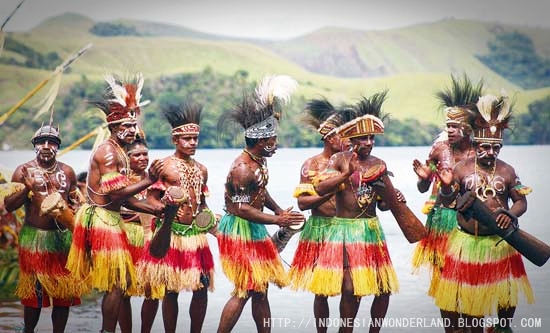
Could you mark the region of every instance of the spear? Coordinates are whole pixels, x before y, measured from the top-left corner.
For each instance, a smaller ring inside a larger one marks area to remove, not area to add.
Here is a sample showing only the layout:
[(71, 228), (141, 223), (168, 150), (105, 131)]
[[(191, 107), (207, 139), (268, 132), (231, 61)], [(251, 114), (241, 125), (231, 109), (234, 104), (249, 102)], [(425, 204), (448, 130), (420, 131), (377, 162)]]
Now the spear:
[(10, 14), (4, 21), (2, 25), (0, 27), (0, 56), (2, 52), (4, 44), (4, 32), (3, 30), (5, 26), (15, 13), (21, 6), (25, 0), (22, 0)]
[(84, 142), (95, 136), (101, 136), (102, 132), (106, 129), (107, 125), (105, 124), (96, 128), (83, 136), (77, 140), (67, 147), (60, 151), (57, 155), (58, 157), (74, 149), (80, 145)]
[[(63, 73), (73, 62), (88, 50), (92, 47), (92, 43), (88, 43), (77, 52), (73, 54), (69, 57), (60, 65), (45, 79), (41, 82), (18, 102), (9, 110), (7, 112), (0, 116), (0, 125), (3, 125), (6, 120), (29, 99), (47, 83), (52, 79)], [(52, 89), (49, 94), (44, 106), (42, 109), (48, 110), (50, 106), (50, 101), (53, 105), (53, 101), (57, 93), (57, 89)], [(38, 116), (41, 112), (39, 110)]]

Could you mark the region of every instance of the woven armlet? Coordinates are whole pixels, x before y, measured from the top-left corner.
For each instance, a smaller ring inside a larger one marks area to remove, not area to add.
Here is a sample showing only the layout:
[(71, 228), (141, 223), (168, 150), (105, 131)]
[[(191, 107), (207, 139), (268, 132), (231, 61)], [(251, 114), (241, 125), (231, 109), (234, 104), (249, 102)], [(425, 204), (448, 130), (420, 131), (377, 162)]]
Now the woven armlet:
[(302, 195), (305, 194), (312, 196), (316, 196), (318, 195), (314, 188), (313, 184), (309, 183), (299, 183), (301, 184), (297, 185), (293, 193), (293, 197), (297, 198)]
[(111, 172), (106, 174), (101, 177), (99, 192), (105, 194), (112, 192), (131, 185), (131, 183), (128, 177), (118, 172)]

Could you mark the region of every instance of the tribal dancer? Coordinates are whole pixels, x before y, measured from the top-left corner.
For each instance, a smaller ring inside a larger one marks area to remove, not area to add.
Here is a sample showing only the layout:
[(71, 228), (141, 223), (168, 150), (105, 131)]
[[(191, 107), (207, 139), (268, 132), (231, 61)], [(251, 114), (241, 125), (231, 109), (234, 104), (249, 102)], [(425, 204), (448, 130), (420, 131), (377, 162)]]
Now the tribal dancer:
[(495, 226), (488, 226), (485, 222), (458, 211), (457, 216), (458, 225), (449, 236), (448, 245), (441, 271), (441, 276), (434, 294), (435, 303), (442, 310), (461, 314), (466, 324), (459, 327), (456, 321), (452, 323), (456, 332), (462, 332), (467, 326), (472, 333), (484, 332), (482, 325), (475, 325), (485, 316), (497, 312), (499, 318), (498, 325), (489, 329), (490, 332), (512, 332), (511, 325), (520, 292), (524, 295), (528, 303), (534, 302), (534, 296), (524, 266), (521, 255), (497, 234), (498, 229), (506, 229), (512, 225), (512, 216), (519, 217), (527, 211), (526, 194), (530, 192), (529, 188), (521, 184), (513, 167), (498, 158), (503, 140), (503, 130), (507, 128), (512, 111), (512, 107), (507, 96), (485, 95), (479, 98), (475, 108), (476, 116), (472, 124), (475, 155), (456, 164), (452, 172), (445, 169), (438, 171), (441, 182), (438, 198), (446, 207), (454, 207), (457, 195), (472, 191), (477, 197), (496, 217)]
[[(24, 184), (23, 189), (5, 197), (5, 206), (8, 211), (13, 211), (24, 205), (25, 211), (25, 220), (19, 235), (19, 256), (20, 272), (16, 293), (24, 307), (24, 332), (33, 332), (39, 320), (41, 309), (53, 305), (52, 320), (53, 332), (63, 332), (68, 319), (70, 306), (79, 305), (82, 285), (65, 267), (72, 236), (74, 221), (73, 209), (82, 203), (82, 196), (76, 186), (76, 176), (74, 170), (69, 166), (56, 160), (56, 155), (61, 142), (58, 130), (50, 124), (41, 127), (34, 135), (32, 141), (36, 154), (36, 158), (17, 167), (12, 177), (12, 182)], [(51, 198), (57, 198), (51, 207), (58, 207), (50, 212), (43, 209)]]
[(111, 75), (106, 75), (107, 92), (102, 101), (93, 103), (106, 114), (106, 118), (111, 135), (93, 151), (88, 171), (87, 190), (88, 204), (83, 205), (77, 212), (75, 230), (67, 265), (70, 271), (79, 278), (88, 282), (88, 287), (105, 292), (102, 303), (102, 332), (115, 332), (121, 301), (130, 288), (136, 286), (136, 273), (131, 254), (128, 239), (123, 229), (123, 222), (120, 211), (123, 204), (132, 210), (152, 214), (161, 214), (163, 205), (153, 205), (137, 199), (135, 195), (148, 187), (156, 181), (163, 165), (161, 161), (154, 161), (149, 169), (148, 176), (136, 183), (132, 183), (129, 177), (130, 169), (129, 159), (124, 147), (135, 140), (137, 128), (137, 116), (145, 102), (140, 102), (143, 83), (143, 76), (139, 73), (133, 82), (123, 83)]
[[(482, 81), (474, 87), (466, 75), (461, 81), (452, 76), (452, 83), (450, 89), (439, 91), (436, 96), (440, 99), (446, 115), (446, 128), (438, 137), (433, 144), (427, 162), (423, 165), (417, 158), (413, 162), (413, 168), (418, 177), (417, 188), (422, 193), (426, 192), (432, 186), (430, 198), (426, 203), (422, 211), (428, 215), (426, 225), (429, 234), (417, 244), (413, 254), (412, 264), (414, 272), (418, 272), (422, 266), (429, 266), (431, 270), (431, 281), (428, 294), (433, 296), (433, 292), (437, 287), (437, 283), (447, 246), (447, 241), (449, 233), (456, 228), (456, 210), (444, 207), (441, 203), (436, 201), (440, 183), (436, 169), (446, 169), (450, 171), (459, 161), (464, 160), (474, 155), (471, 138), (472, 129), (470, 124), (475, 114), (472, 110), (482, 93)], [(444, 318), (454, 314), (443, 314)]]
[[(376, 324), (385, 317), (389, 304), (390, 295), (398, 290), (398, 281), (387, 249), (384, 232), (376, 215), (376, 209), (387, 210), (386, 202), (381, 201), (377, 188), (371, 183), (386, 172), (386, 163), (371, 154), (375, 140), (375, 135), (384, 134), (384, 124), (380, 118), (382, 104), (386, 96), (386, 91), (367, 98), (363, 97), (355, 107), (356, 118), (335, 129), (342, 139), (350, 138), (352, 149), (334, 154), (329, 161), (329, 165), (324, 173), (314, 180), (315, 190), (320, 196), (335, 192), (336, 206), (336, 215), (325, 231), (324, 243), (320, 250), (320, 254), (312, 274), (311, 289), (315, 294), (330, 296), (341, 295), (340, 306), (340, 317), (343, 322), (354, 322), (362, 296), (375, 295), (370, 311), (372, 320), (370, 332), (378, 332), (381, 328)], [(340, 332), (351, 332), (353, 327), (340, 327)], [(402, 194), (398, 193), (398, 199), (404, 201)]]
[[(189, 102), (182, 105), (170, 105), (162, 111), (172, 128), (172, 142), (175, 146), (174, 154), (164, 159), (164, 168), (157, 182), (149, 188), (148, 199), (154, 202), (164, 202), (167, 206), (175, 204), (177, 210), (172, 221), (163, 221), (157, 219), (155, 225), (155, 234), (163, 232), (162, 225), (167, 223), (169, 236), (162, 242), (170, 242), (166, 254), (160, 258), (153, 256), (156, 237), (146, 243), (144, 253), (138, 264), (138, 273), (147, 286), (146, 297), (153, 300), (163, 299), (162, 309), (165, 332), (176, 332), (178, 309), (178, 296), (181, 291), (192, 291), (193, 295), (189, 307), (191, 323), (190, 332), (201, 332), (207, 308), (208, 290), (214, 290), (214, 263), (207, 239), (207, 232), (215, 226), (216, 218), (207, 205), (205, 198), (209, 195), (207, 185), (208, 175), (207, 168), (192, 157), (196, 152), (198, 146), (200, 129), (201, 106)], [(154, 314), (148, 314), (142, 311), (142, 332), (149, 332), (153, 324)], [(179, 193), (179, 198), (173, 195)]]
[[(317, 194), (313, 186), (313, 180), (328, 167), (328, 161), (333, 154), (349, 149), (349, 139), (343, 139), (335, 132), (335, 128), (350, 120), (353, 114), (350, 110), (338, 112), (326, 99), (314, 99), (309, 102), (306, 108), (308, 115), (306, 122), (317, 130), (323, 143), (323, 151), (309, 158), (303, 163), (300, 173), (300, 183), (294, 191), (294, 195), (297, 199), (299, 208), (303, 210), (311, 210), (311, 214), (301, 233), (300, 238), (289, 273), (293, 289), (304, 289), (310, 291), (316, 288), (311, 286), (312, 273), (318, 259), (320, 250), (324, 242), (324, 234), (331, 220), (336, 214), (336, 209), (334, 193), (329, 193), (323, 196)], [(314, 300), (314, 312), (318, 332), (326, 332), (328, 327), (319, 326), (319, 318), (329, 318), (329, 308), (327, 296), (316, 294)]]
[[(130, 252), (135, 266), (138, 261), (142, 256), (145, 239), (151, 235), (150, 229), (152, 216), (147, 214), (135, 212), (123, 206), (121, 208), (121, 215), (124, 222), (123, 227), (128, 239)], [(131, 171), (128, 177), (132, 183), (136, 183), (148, 177), (147, 170), (149, 163), (149, 155), (144, 133), (142, 132), (137, 134), (134, 142), (126, 146)], [(140, 280), (138, 284), (130, 287), (122, 302), (118, 320), (120, 327), (122, 333), (132, 333), (132, 321), (131, 296), (143, 296)], [(152, 301), (145, 299), (145, 307), (148, 313), (156, 313), (158, 306), (158, 301)], [(146, 199), (147, 189), (145, 189), (134, 196), (138, 199), (142, 200)]]
[[(271, 313), (267, 293), (270, 281), (281, 287), (288, 285), (289, 280), (276, 249), (266, 229), (265, 224), (284, 226), (297, 225), (304, 222), (303, 214), (293, 211), (291, 207), (285, 210), (279, 207), (267, 190), (268, 174), (266, 159), (274, 154), (277, 148), (277, 133), (280, 103), (288, 101), (297, 84), (295, 80), (285, 75), (265, 77), (256, 89), (254, 94), (245, 94), (241, 104), (220, 119), (219, 126), (224, 125), (226, 117), (244, 128), (246, 148), (234, 161), (229, 172), (225, 186), (225, 195), (226, 215), (220, 220), (218, 239), (222, 267), (226, 276), (235, 286), (232, 296), (226, 304), (221, 315), (218, 332), (230, 332), (237, 322), (248, 299), (252, 297), (252, 313), (258, 332), (270, 332)], [(263, 212), (264, 206), (272, 211), (274, 215)]]

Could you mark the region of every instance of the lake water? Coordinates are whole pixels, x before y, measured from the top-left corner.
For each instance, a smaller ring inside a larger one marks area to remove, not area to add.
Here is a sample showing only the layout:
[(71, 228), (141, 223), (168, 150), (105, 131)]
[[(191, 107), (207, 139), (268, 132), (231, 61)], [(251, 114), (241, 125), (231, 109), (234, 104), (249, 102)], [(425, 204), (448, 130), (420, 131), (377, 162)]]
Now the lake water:
[[(391, 296), (387, 317), (394, 327), (384, 328), (383, 332), (443, 332), (442, 327), (417, 327), (429, 325), (439, 318), (439, 310), (426, 294), (429, 281), (428, 274), (412, 275), (410, 262), (414, 244), (407, 243), (390, 212), (383, 212), (379, 214), (386, 235), (390, 254), (400, 282), (400, 293)], [(533, 188), (533, 192), (528, 196), (529, 209), (520, 219), (521, 228), (550, 245), (550, 231), (547, 220), (550, 215), (550, 183), (546, 177), (550, 177), (550, 146), (504, 146), (499, 157), (514, 166), (523, 183)], [(314, 332), (313, 315), (313, 295), (305, 292), (298, 292), (273, 286), (268, 290), (273, 320), (273, 332)], [(411, 168), (413, 158), (425, 159), (430, 147), (375, 147), (372, 154), (383, 159), (395, 176), (392, 181), (404, 194), (410, 207), (423, 222), (425, 217), (420, 210), (427, 196), (416, 191), (416, 176)], [(535, 293), (536, 303), (528, 306), (522, 299), (515, 316), (515, 332), (550, 332), (550, 303), (549, 264), (539, 267), (524, 259), (528, 275)], [(319, 152), (319, 148), (281, 149), (268, 162), (270, 172), (269, 191), (281, 207), (296, 206), (292, 193), (299, 179), (299, 169), (305, 159)], [(211, 209), (222, 214), (223, 200), (223, 185), (230, 164), (241, 149), (225, 149), (221, 150), (198, 150), (196, 159), (206, 165), (209, 171), (209, 186), (211, 194), (207, 201)], [(215, 291), (209, 294), (209, 302), (203, 332), (215, 332), (223, 306), (230, 296), (232, 287), (223, 274), (217, 257), (218, 251), (216, 240), (209, 236), (209, 242), (216, 261)], [(72, 308), (66, 332), (98, 332), (101, 324), (100, 303), (100, 299), (86, 301), (80, 306)], [(18, 302), (0, 303), (0, 332), (16, 332), (22, 321), (22, 308)], [(35, 157), (32, 151), (0, 152), (0, 169), (10, 169)], [(86, 170), (90, 151), (72, 151), (58, 159), (73, 167), (77, 173)], [(178, 332), (187, 332), (189, 328), (188, 312), (190, 293), (180, 293), (179, 300)], [(254, 332), (255, 328), (248, 302), (234, 332)], [(372, 297), (364, 297), (357, 317), (359, 326), (355, 331), (366, 331), (363, 319), (368, 323)], [(44, 309), (36, 332), (51, 332), (50, 309)], [(280, 255), (286, 264), (291, 263), (298, 238), (296, 235)], [(132, 300), (134, 320), (134, 332), (139, 332), (141, 297)], [(331, 297), (329, 301), (331, 319), (337, 319), (339, 297)], [(150, 152), (151, 159), (164, 157), (171, 154), (173, 150), (155, 150)], [(159, 309), (154, 325), (154, 332), (163, 332), (162, 315)], [(336, 333), (337, 327), (329, 330)], [(272, 231), (276, 229), (271, 226), (267, 226)]]

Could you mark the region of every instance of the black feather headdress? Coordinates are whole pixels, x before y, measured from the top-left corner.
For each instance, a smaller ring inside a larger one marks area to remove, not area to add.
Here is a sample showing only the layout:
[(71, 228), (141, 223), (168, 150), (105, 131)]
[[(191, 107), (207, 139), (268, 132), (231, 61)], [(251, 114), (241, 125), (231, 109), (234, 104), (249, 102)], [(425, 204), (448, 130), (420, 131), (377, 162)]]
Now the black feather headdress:
[(341, 126), (336, 130), (342, 138), (350, 138), (368, 135), (384, 134), (384, 127), (383, 120), (387, 118), (388, 114), (383, 114), (381, 110), (383, 102), (385, 101), (388, 91), (386, 90), (375, 94), (368, 98), (363, 96), (357, 104), (351, 106), (351, 108), (354, 112), (355, 118)]
[(282, 105), (289, 102), (291, 93), (296, 89), (297, 83), (294, 79), (286, 75), (265, 76), (253, 93), (245, 92), (241, 101), (232, 109), (223, 115), (218, 122), (218, 128), (222, 128), (227, 120), (235, 123), (241, 126), (245, 131), (245, 137), (252, 138), (268, 138), (276, 135), (278, 128), (278, 122), (281, 118), (282, 113), (281, 109)]
[(321, 135), (323, 140), (336, 133), (335, 129), (354, 118), (355, 112), (351, 107), (343, 107), (337, 110), (325, 97), (317, 99), (313, 99), (308, 102), (305, 109), (307, 113), (304, 118), (304, 122), (317, 130)]
[(172, 136), (183, 135), (193, 136), (199, 134), (200, 130), (200, 122), (202, 111), (202, 106), (191, 102), (185, 102), (181, 104), (167, 104), (162, 107), (161, 112), (170, 124), (172, 128)]
[(464, 73), (462, 80), (459, 79), (454, 76), (451, 76), (451, 87), (437, 92), (436, 97), (440, 100), (442, 108), (444, 108), (446, 117), (446, 123), (456, 123), (462, 125), (467, 132), (471, 132), (471, 124), (475, 115), (474, 110), (476, 106), (475, 104), (483, 93), (483, 81), (481, 80), (474, 86), (469, 78)]

